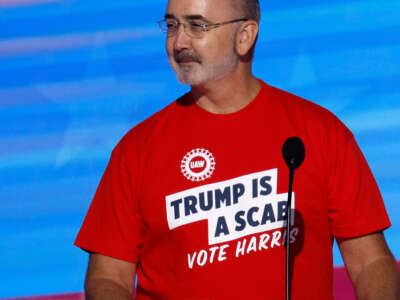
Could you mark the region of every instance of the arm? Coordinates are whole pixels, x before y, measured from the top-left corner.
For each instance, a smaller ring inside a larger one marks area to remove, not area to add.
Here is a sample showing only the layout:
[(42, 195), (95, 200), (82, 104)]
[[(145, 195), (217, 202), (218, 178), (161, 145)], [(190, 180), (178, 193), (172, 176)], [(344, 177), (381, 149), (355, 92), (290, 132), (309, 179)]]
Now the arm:
[(337, 238), (338, 243), (346, 268), (348, 274), (352, 282), (358, 300), (400, 300), (400, 279), (397, 264), (385, 241), (383, 234), (379, 232), (360, 237), (345, 239)]
[(88, 269), (85, 282), (85, 294), (87, 300), (119, 299), (124, 300), (133, 300), (134, 282), (136, 274), (136, 264), (120, 260), (99, 254), (93, 253), (90, 256)]

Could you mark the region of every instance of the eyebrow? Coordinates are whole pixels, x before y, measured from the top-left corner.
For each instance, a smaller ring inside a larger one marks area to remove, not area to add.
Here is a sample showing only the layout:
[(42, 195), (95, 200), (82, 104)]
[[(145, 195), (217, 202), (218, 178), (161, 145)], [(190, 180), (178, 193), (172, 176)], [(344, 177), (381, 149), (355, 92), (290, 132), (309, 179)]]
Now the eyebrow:
[(164, 18), (167, 19), (176, 19), (176, 17), (172, 14), (165, 14)]
[[(184, 19), (189, 20), (201, 20), (210, 23), (211, 21), (204, 17), (205, 16), (199, 15), (186, 15), (185, 14)], [(163, 17), (166, 19), (178, 19), (172, 14), (168, 14), (168, 13)]]

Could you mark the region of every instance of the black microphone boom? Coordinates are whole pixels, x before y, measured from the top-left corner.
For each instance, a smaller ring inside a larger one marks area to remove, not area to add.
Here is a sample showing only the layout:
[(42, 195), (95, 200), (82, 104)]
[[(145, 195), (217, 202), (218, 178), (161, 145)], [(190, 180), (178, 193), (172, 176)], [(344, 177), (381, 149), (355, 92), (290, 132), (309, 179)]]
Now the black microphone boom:
[(305, 148), (303, 143), (301, 139), (297, 137), (291, 137), (287, 139), (282, 148), (283, 157), (286, 163), (289, 168), (289, 180), (288, 197), (286, 213), (286, 237), (285, 241), (286, 247), (286, 300), (291, 300), (290, 268), (290, 231), (291, 211), (292, 189), (294, 177), (294, 171), (301, 165), (304, 160), (305, 156)]

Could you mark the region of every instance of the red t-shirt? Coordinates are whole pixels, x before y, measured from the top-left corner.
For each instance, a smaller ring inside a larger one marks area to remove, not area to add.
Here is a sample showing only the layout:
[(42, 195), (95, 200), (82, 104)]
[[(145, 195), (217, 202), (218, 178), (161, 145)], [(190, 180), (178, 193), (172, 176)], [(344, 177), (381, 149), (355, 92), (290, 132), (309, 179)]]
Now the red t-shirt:
[(84, 249), (138, 264), (137, 299), (199, 300), (204, 299), (283, 299), (285, 279), (284, 219), (288, 189), (288, 169), (281, 155), (282, 145), (288, 137), (297, 136), (303, 140), (306, 150), (305, 160), (295, 174), (292, 207), (295, 211), (290, 236), (294, 264), (292, 298), (297, 300), (332, 299), (332, 237), (356, 237), (387, 228), (390, 224), (378, 188), (369, 168), (350, 131), (330, 112), (310, 102), (262, 83), (262, 89), (254, 100), (240, 111), (227, 115), (212, 114), (191, 103), (187, 94), (132, 129), (115, 148), (76, 241), (76, 245)]

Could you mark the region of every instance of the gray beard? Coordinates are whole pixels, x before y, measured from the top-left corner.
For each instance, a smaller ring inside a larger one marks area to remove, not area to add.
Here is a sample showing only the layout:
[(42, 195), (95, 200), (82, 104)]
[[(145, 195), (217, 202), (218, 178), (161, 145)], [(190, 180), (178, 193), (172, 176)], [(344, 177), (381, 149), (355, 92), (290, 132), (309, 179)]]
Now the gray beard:
[(217, 64), (211, 65), (205, 65), (201, 63), (196, 63), (196, 65), (190, 66), (180, 66), (171, 56), (169, 59), (170, 64), (176, 75), (179, 82), (190, 85), (194, 86), (203, 84), (207, 82), (214, 81), (218, 80), (224, 77), (236, 69), (239, 59), (234, 53), (230, 55), (225, 55), (221, 61)]

